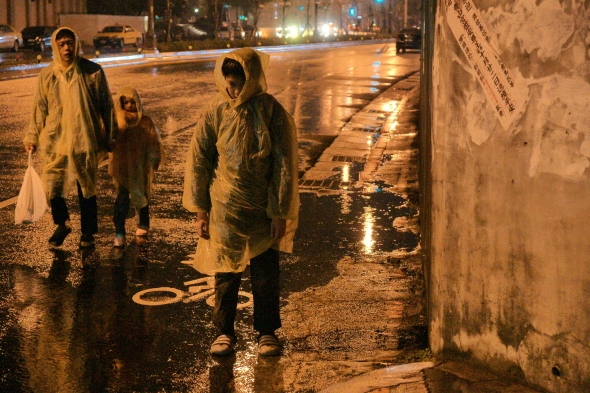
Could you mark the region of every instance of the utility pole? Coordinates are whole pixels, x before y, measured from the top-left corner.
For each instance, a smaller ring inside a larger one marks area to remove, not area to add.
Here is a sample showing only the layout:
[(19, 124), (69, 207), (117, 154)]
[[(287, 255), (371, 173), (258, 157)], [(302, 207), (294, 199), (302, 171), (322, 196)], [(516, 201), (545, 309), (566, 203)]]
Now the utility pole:
[(318, 24), (317, 17), (318, 12), (319, 0), (315, 0), (314, 3), (315, 3), (314, 12), (314, 27), (313, 31), (314, 37), (317, 36), (318, 36), (318, 32), (317, 28)]
[(147, 33), (145, 46), (155, 51), (157, 50), (157, 40), (155, 32), (155, 26), (154, 18), (155, 20), (154, 11), (154, 0), (148, 0), (148, 29)]
[(404, 25), (403, 23), (404, 28), (407, 28), (408, 10), (408, 0), (404, 0)]
[(231, 16), (230, 11), (229, 4), (226, 4), (226, 13), (228, 29), (228, 36), (229, 40), (234, 40), (233, 30), (231, 20)]
[(168, 43), (170, 42), (171, 32), (171, 24), (172, 20), (171, 15), (171, 5), (170, 0), (167, 0), (167, 9), (166, 13), (167, 17), (167, 31), (166, 42)]

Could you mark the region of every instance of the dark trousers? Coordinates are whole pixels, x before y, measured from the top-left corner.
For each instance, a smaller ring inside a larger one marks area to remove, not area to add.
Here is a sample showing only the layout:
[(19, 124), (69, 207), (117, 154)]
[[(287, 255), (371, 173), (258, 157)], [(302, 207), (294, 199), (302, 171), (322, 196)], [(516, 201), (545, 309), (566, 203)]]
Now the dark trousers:
[[(279, 252), (273, 249), (270, 249), (250, 260), (250, 275), (254, 306), (254, 329), (262, 334), (270, 334), (281, 327), (279, 304), (280, 300), (279, 269)], [(215, 305), (213, 313), (213, 321), (219, 333), (235, 337), (234, 323), (238, 301), (238, 294), (241, 281), (242, 273), (216, 273), (215, 278)]]
[[(85, 235), (93, 235), (98, 232), (97, 211), (97, 199), (95, 195), (89, 198), (84, 198), (80, 185), (77, 181), (77, 186), (81, 217), (81, 232)], [(69, 212), (64, 198), (60, 196), (50, 199), (51, 211), (53, 220), (56, 225), (63, 225), (70, 219)]]
[[(130, 206), (129, 190), (120, 187), (114, 206), (114, 222), (116, 235), (125, 235), (125, 222)], [(149, 204), (140, 209), (138, 213), (139, 216), (138, 227), (148, 230), (150, 226), (149, 212)]]

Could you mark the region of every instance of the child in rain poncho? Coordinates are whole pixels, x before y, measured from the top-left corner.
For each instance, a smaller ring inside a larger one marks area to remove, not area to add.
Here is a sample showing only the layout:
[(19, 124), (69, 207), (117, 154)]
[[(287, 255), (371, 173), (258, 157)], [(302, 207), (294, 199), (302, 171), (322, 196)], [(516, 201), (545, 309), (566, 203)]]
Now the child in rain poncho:
[(57, 227), (48, 242), (55, 247), (60, 246), (71, 231), (69, 224), (70, 217), (65, 199), (70, 181), (76, 179), (81, 213), (81, 236), (79, 245), (82, 249), (94, 247), (94, 234), (98, 232), (96, 190), (98, 166), (116, 136), (112, 98), (104, 72), (100, 65), (81, 57), (79, 38), (70, 28), (61, 27), (53, 33), (51, 43), (54, 55), (54, 61), (39, 73), (34, 99), (31, 122), (23, 142), (27, 151), (35, 152), (38, 146), (44, 162), (42, 174), (51, 208), (53, 219)]
[(119, 91), (115, 99), (115, 110), (118, 129), (118, 138), (114, 150), (110, 155), (109, 170), (117, 189), (117, 197), (114, 207), (114, 220), (116, 235), (114, 243), (114, 247), (124, 247), (126, 240), (125, 220), (131, 203), (138, 211), (138, 223), (136, 233), (138, 243), (143, 243), (150, 227), (149, 210), (149, 199), (151, 192), (154, 171), (158, 169), (162, 158), (162, 145), (159, 132), (151, 119), (143, 114), (143, 106), (136, 89), (126, 86)]
[(184, 208), (197, 213), (197, 229), (200, 236), (193, 265), (202, 274), (215, 274), (215, 307), (212, 315), (219, 335), (211, 347), (211, 354), (224, 355), (232, 353), (236, 341), (234, 325), (241, 275), (249, 263), (254, 301), (254, 327), (259, 333), (259, 349), (261, 355), (279, 355), (280, 347), (274, 332), (281, 326), (279, 311), (279, 251), (292, 252), (293, 238), (297, 224), (299, 207), (297, 142), (296, 129), (292, 118), (272, 95), (266, 93), (267, 86), (264, 71), (268, 62), (268, 56), (249, 48), (242, 48), (221, 56), (217, 61), (214, 74), (219, 93), (205, 107), (194, 133), (187, 156), (183, 202)]

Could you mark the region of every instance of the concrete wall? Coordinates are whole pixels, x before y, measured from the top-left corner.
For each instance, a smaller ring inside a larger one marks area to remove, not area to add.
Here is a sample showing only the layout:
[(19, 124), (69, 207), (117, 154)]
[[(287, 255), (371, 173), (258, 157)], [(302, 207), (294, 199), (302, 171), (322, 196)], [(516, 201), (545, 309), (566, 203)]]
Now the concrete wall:
[(508, 127), (502, 126), (474, 70), (451, 31), (443, 1), (436, 4), (431, 102), (432, 118), (432, 208), (429, 292), (431, 349), (439, 355), (461, 355), (553, 392), (590, 392), (590, 54), (590, 3), (552, 0), (473, 0), (490, 34), (489, 42), (513, 74), (516, 88), (528, 99), (517, 119)]
[(93, 46), (93, 38), (98, 31), (102, 30), (105, 26), (114, 24), (127, 25), (131, 26), (145, 35), (148, 27), (148, 16), (132, 16), (110, 15), (97, 15), (75, 14), (62, 14), (59, 18), (59, 26), (66, 26), (72, 28), (77, 34), (82, 41), (83, 45), (89, 46)]

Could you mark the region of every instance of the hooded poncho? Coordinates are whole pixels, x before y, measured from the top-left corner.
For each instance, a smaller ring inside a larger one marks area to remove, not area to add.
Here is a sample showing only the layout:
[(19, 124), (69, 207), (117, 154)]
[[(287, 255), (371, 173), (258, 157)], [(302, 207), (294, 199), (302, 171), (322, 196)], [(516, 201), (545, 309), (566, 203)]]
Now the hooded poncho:
[[(114, 101), (116, 117), (118, 126), (118, 136), (114, 150), (110, 156), (109, 171), (117, 187), (123, 187), (129, 191), (131, 202), (138, 209), (145, 207), (148, 203), (152, 187), (154, 170), (157, 170), (162, 159), (162, 144), (159, 132), (151, 119), (143, 114), (143, 106), (135, 88), (125, 86), (117, 94)], [(121, 102), (122, 96), (135, 99), (137, 110), (135, 116), (125, 111)]]
[[(268, 56), (249, 48), (242, 48), (223, 55), (217, 61), (214, 74), (219, 94), (208, 103), (202, 113), (194, 133), (187, 156), (183, 201), (183, 207), (192, 212), (209, 212), (209, 240), (199, 239), (194, 261), (194, 268), (205, 275), (220, 272), (242, 272), (248, 264), (250, 259), (271, 248), (292, 253), (294, 231), (297, 227), (299, 206), (297, 141), (296, 128), (293, 119), (272, 95), (266, 93), (266, 83), (264, 71), (268, 62)], [(225, 88), (225, 79), (220, 69), (225, 58), (237, 60), (244, 68), (246, 80), (240, 95), (235, 99), (231, 98)], [(274, 244), (270, 234), (271, 218), (282, 218), (287, 220), (286, 235), (278, 242)]]
[(106, 152), (110, 143), (115, 137), (113, 104), (108, 84), (104, 72), (99, 65), (80, 56), (80, 40), (75, 36), (74, 62), (66, 68), (62, 66), (56, 39), (57, 34), (65, 28), (60, 28), (53, 33), (51, 43), (54, 56), (54, 61), (40, 72), (34, 97), (31, 122), (23, 142), (27, 145), (38, 146), (44, 161), (42, 176), (49, 199), (67, 194), (68, 174), (78, 180), (85, 198), (95, 196), (98, 164)]

